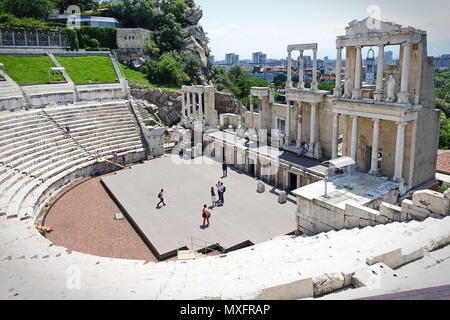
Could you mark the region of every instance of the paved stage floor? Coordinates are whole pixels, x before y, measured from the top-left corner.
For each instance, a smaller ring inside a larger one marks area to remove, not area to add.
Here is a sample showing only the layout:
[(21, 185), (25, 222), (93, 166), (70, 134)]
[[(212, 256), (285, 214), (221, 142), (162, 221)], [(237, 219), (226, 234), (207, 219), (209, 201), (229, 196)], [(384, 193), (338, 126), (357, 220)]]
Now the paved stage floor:
[[(114, 175), (102, 177), (102, 182), (109, 192), (115, 199), (144, 238), (160, 257), (165, 258), (176, 253), (178, 241), (191, 237), (218, 244), (226, 250), (244, 244), (249, 241), (254, 244), (264, 242), (276, 236), (285, 235), (296, 230), (296, 208), (295, 197), (291, 196), (286, 204), (279, 204), (277, 200), (280, 190), (267, 185), (265, 193), (257, 194), (257, 180), (232, 168), (228, 168), (228, 177), (221, 179), (222, 174), (221, 165), (213, 160), (205, 158), (196, 158), (196, 162), (207, 162), (211, 164), (175, 164), (169, 156), (146, 162), (118, 172)], [(202, 229), (201, 211), (204, 204), (211, 206), (210, 188), (220, 180), (226, 185), (225, 206), (210, 209), (211, 216), (209, 228)], [(155, 206), (158, 202), (157, 196), (161, 188), (165, 190), (165, 201), (167, 205), (159, 209)]]

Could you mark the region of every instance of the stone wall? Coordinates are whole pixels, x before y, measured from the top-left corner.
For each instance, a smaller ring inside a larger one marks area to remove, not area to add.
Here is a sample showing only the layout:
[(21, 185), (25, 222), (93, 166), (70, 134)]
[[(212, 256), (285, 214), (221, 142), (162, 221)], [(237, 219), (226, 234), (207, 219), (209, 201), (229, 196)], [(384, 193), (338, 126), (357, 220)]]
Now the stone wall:
[[(412, 200), (403, 200), (400, 206), (394, 205), (387, 202), (382, 202), (383, 198), (376, 204), (368, 206), (362, 206), (355, 202), (347, 203), (344, 210), (338, 207), (330, 205), (316, 200), (303, 197), (297, 197), (298, 206), (297, 217), (300, 230), (309, 235), (336, 230), (351, 228), (363, 228), (369, 226), (374, 226), (380, 224), (387, 224), (397, 221), (424, 220), (430, 217), (435, 218), (441, 218), (450, 214), (450, 190), (444, 194), (429, 190), (416, 191), (413, 195)], [(389, 195), (384, 198), (385, 201), (389, 201)]]

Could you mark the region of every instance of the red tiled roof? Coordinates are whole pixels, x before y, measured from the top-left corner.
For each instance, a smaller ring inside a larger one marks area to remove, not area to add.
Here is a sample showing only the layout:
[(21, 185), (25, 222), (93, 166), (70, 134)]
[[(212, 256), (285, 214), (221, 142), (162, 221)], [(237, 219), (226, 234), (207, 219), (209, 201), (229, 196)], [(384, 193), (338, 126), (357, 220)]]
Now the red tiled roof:
[(450, 150), (438, 150), (437, 162), (437, 166), (436, 170), (441, 173), (448, 174), (450, 174)]

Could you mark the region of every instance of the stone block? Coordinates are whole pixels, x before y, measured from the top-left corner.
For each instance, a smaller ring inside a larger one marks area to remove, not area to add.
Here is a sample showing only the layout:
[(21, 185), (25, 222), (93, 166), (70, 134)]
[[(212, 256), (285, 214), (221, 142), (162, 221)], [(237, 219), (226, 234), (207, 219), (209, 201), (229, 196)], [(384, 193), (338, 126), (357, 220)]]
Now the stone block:
[(281, 191), (283, 192), (280, 192), (280, 194), (278, 198), (278, 202), (281, 204), (285, 204), (287, 201), (287, 193), (285, 191)]
[(264, 193), (265, 191), (265, 185), (264, 183), (260, 181), (259, 183), (258, 181), (257, 188), (257, 193)]
[(115, 220), (123, 220), (124, 218), (123, 214), (121, 213), (116, 213), (115, 216)]
[(402, 203), (402, 213), (406, 213), (408, 215), (412, 216), (412, 218), (417, 219), (425, 219), (429, 217), (431, 212), (429, 210), (422, 207), (415, 205), (412, 201), (408, 200), (403, 200)]
[(349, 216), (346, 215), (344, 218), (344, 227), (347, 228), (358, 228), (359, 226), (359, 217)]
[(446, 198), (450, 199), (450, 188), (448, 188), (443, 194)]
[(439, 214), (443, 216), (450, 214), (450, 199), (441, 193), (429, 190), (422, 190), (414, 193), (413, 196), (413, 203), (417, 206), (427, 209), (432, 212)]
[(391, 220), (396, 221), (401, 221), (401, 207), (384, 202), (382, 202), (380, 206), (380, 214), (384, 216), (385, 216)]
[(366, 287), (369, 289), (381, 289), (382, 279), (386, 277), (393, 276), (394, 270), (387, 265), (383, 263), (378, 263), (369, 267), (356, 271), (352, 277), (352, 284), (357, 288), (362, 287)]
[(313, 288), (313, 283), (312, 278), (308, 278), (289, 283), (266, 288), (263, 289), (256, 295), (255, 300), (296, 300), (304, 298), (313, 297), (314, 293)]
[(424, 249), (422, 246), (418, 245), (412, 246), (414, 245), (410, 245), (405, 248), (403, 248), (402, 253), (402, 265), (407, 264), (411, 262), (424, 257)]
[(397, 248), (395, 249), (386, 249), (386, 251), (371, 256), (366, 259), (366, 263), (369, 265), (373, 265), (377, 263), (383, 263), (387, 265), (392, 268), (395, 268), (403, 264), (402, 248)]
[(344, 277), (342, 273), (327, 273), (320, 276), (313, 277), (312, 282), (313, 280), (313, 292), (315, 297), (321, 295), (335, 291), (344, 287), (345, 281)]

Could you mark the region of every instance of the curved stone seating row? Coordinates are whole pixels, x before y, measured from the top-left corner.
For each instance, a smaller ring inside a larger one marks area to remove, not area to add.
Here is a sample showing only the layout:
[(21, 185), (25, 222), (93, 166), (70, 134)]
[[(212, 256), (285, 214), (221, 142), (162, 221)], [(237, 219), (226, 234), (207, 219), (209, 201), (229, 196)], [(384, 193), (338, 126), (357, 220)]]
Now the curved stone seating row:
[[(4, 212), (9, 217), (30, 217), (33, 213), (35, 206), (32, 201), (25, 201), (28, 196), (35, 200), (41, 196), (33, 191), (39, 190), (44, 191), (55, 183), (64, 182), (64, 178), (71, 173), (113, 157), (113, 152), (126, 156), (129, 160), (136, 161), (131, 154), (140, 154), (140, 158), (143, 159), (144, 150), (139, 132), (129, 106), (122, 101), (105, 104), (50, 108), (43, 111), (32, 111), (28, 113), (0, 118), (0, 162), (2, 166), (0, 172), (0, 212)], [(68, 124), (71, 129), (70, 137), (64, 134), (63, 127)]]
[[(439, 219), (429, 218), (422, 222), (400, 222), (361, 229), (334, 231), (311, 237), (283, 237), (221, 256), (211, 257), (193, 261), (173, 261), (159, 264), (98, 257), (74, 252), (70, 253), (63, 248), (49, 245), (46, 240), (42, 241), (33, 235), (31, 220), (22, 221), (12, 220), (0, 225), (0, 243), (5, 249), (0, 255), (0, 267), (2, 280), (0, 284), (0, 298), (28, 299), (33, 298), (122, 299), (206, 299), (210, 298), (233, 299), (297, 299), (329, 293), (353, 285), (358, 271), (369, 269), (371, 265), (380, 264), (386, 268), (395, 268), (421, 258), (426, 251), (432, 251), (449, 243), (450, 217)], [(76, 291), (67, 286), (68, 269), (74, 267), (82, 273), (81, 287)], [(411, 254), (411, 242), (416, 245), (415, 254)]]

